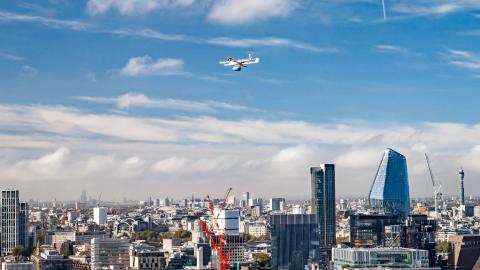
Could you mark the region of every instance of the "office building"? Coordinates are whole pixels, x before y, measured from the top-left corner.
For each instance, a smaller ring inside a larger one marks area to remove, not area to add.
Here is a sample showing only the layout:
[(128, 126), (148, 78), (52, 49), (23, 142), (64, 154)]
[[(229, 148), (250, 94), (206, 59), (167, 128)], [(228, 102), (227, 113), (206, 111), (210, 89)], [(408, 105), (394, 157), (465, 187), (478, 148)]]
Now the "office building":
[(72, 270), (72, 260), (67, 258), (60, 254), (57, 250), (53, 249), (44, 249), (40, 255), (33, 255), (31, 258), (33, 266), (35, 270)]
[(385, 245), (385, 226), (400, 224), (398, 216), (394, 215), (364, 214), (359, 214), (355, 215), (349, 215), (349, 224), (350, 228), (349, 241), (352, 246), (359, 247), (376, 247)]
[(272, 270), (282, 269), (295, 270), (303, 270), (310, 261), (317, 261), (319, 256), (319, 245), (318, 222), (315, 214), (289, 215), (280, 214), (278, 215), (272, 215), (270, 220), (271, 230), (272, 262)]
[(332, 262), (334, 270), (343, 270), (345, 266), (353, 268), (361, 268), (376, 267), (376, 269), (383, 267), (388, 267), (392, 269), (403, 268), (424, 268), (429, 267), (428, 251), (422, 250), (402, 248), (344, 248), (340, 247), (332, 249)]
[(284, 210), (285, 200), (284, 198), (270, 198), (269, 205), (270, 211), (282, 211)]
[(244, 241), (239, 232), (239, 225), (240, 211), (236, 209), (235, 210), (229, 209), (224, 209), (220, 211), (218, 208), (214, 210), (214, 215), (218, 217), (216, 221), (218, 225), (218, 228), (214, 228), (213, 232), (214, 232), (216, 239), (215, 238), (216, 243), (220, 243), (220, 235), (225, 233), (225, 240), (223, 248), (226, 255), (227, 250), (229, 253), (229, 261), (232, 263), (241, 262), (245, 260), (244, 255)]
[(86, 204), (88, 201), (86, 190), (82, 190), (81, 197), (80, 196), (80, 201), (82, 204)]
[(103, 225), (107, 224), (107, 208), (103, 207), (95, 207), (94, 210), (94, 222), (98, 225)]
[(91, 260), (92, 270), (102, 269), (102, 267), (118, 267), (124, 269), (129, 266), (130, 262), (130, 258), (129, 253), (130, 244), (128, 240), (110, 239), (104, 239), (104, 240), (93, 238), (91, 241)]
[(458, 235), (456, 236), (450, 236), (449, 240), (451, 247), (451, 251), (448, 257), (449, 259), (450, 269), (455, 270), (480, 269), (480, 235)]
[(336, 220), (335, 189), (335, 168), (333, 164), (324, 164), (319, 167), (313, 167), (310, 169), (311, 175), (311, 190), (312, 188), (311, 212), (317, 216), (318, 222), (319, 235), (320, 247), (330, 247), (335, 244), (336, 238)]
[(29, 247), (28, 234), (28, 204), (19, 201), (19, 190), (2, 190), (1, 193), (0, 209), (1, 213), (0, 217), (1, 221), (1, 255), (4, 256), (11, 254), (14, 248), (20, 245), (24, 247)]
[(134, 269), (141, 270), (161, 270), (165, 269), (166, 264), (166, 260), (165, 256), (164, 251), (157, 250), (153, 247), (144, 243), (136, 244), (130, 246), (130, 267)]
[(386, 149), (379, 166), (372, 186), (369, 195), (370, 206), (376, 211), (392, 214), (396, 214), (405, 219), (410, 212), (410, 200), (407, 167), (406, 158), (401, 154), (391, 149)]

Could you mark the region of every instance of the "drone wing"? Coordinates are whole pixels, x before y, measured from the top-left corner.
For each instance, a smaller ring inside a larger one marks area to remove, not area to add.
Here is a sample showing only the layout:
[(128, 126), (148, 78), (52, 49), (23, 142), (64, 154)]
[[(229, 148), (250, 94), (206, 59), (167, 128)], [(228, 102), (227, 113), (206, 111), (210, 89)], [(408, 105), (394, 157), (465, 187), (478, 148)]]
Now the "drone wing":
[(252, 64), (256, 64), (260, 62), (260, 58), (253, 58), (251, 59), (247, 59), (240, 61), (241, 65), (245, 66), (248, 65)]
[(228, 59), (224, 61), (220, 61), (219, 64), (221, 64), (225, 66), (233, 66), (238, 65), (238, 63), (235, 59), (230, 57), (229, 59), (228, 57)]

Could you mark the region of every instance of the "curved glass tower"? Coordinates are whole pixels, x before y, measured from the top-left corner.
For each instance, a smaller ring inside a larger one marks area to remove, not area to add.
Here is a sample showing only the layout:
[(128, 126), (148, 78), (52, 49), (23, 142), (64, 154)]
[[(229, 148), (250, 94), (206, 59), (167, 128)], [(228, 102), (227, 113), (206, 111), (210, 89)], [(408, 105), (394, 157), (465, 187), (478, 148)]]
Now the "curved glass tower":
[(372, 208), (381, 212), (396, 214), (403, 218), (406, 218), (410, 211), (410, 202), (408, 176), (407, 169), (406, 158), (401, 154), (391, 149), (386, 149), (379, 165), (375, 179), (370, 191), (369, 196), (370, 205)]

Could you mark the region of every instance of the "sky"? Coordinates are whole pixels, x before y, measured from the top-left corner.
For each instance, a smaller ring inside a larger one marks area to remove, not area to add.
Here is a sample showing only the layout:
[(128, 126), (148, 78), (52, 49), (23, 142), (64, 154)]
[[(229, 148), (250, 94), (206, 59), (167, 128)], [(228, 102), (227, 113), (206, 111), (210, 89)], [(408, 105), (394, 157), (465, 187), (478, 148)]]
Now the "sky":
[[(246, 191), (264, 197), (308, 198), (310, 193), (309, 167), (325, 163), (336, 164), (336, 196), (367, 196), (385, 147), (392, 148), (407, 156), (411, 196), (429, 196), (433, 193), (423, 153), (429, 153), (436, 180), (442, 184), (444, 194), (459, 194), (458, 169), (465, 168), (466, 195), (478, 195), (480, 188), (480, 127), (479, 123), (480, 43), (480, 2), (476, 0), (386, 0), (386, 19), (379, 0), (155, 0), (19, 1), (0, 2), (0, 188), (19, 188), (24, 199), (57, 200), (77, 200), (83, 188), (94, 198), (101, 192), (105, 200), (144, 199), (148, 197), (221, 196), (229, 186), (237, 196)], [(243, 58), (249, 53), (261, 58), (260, 63), (236, 72), (217, 63), (228, 57)]]

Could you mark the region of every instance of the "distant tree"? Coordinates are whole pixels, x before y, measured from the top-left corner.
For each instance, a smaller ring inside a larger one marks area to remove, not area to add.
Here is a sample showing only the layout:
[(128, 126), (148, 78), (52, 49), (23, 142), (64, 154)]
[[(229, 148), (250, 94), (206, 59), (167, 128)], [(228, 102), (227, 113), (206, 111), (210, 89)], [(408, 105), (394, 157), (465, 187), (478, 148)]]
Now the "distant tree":
[(12, 255), (17, 256), (21, 255), (23, 253), (24, 249), (25, 248), (21, 245), (17, 245), (17, 247), (16, 245), (12, 251)]
[(259, 266), (264, 267), (269, 267), (271, 264), (271, 258), (269, 254), (265, 253), (258, 253), (254, 255), (254, 260)]
[(336, 238), (336, 243), (344, 243), (349, 241), (349, 237), (347, 236), (340, 236)]
[(437, 243), (437, 250), (444, 253), (448, 252), (449, 248), (449, 243), (446, 241), (441, 241)]

